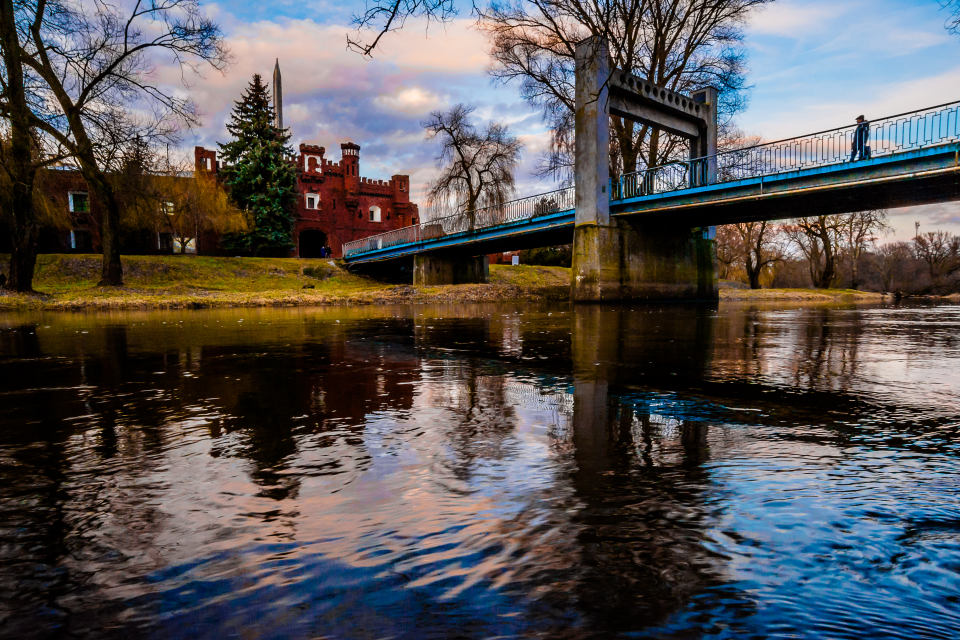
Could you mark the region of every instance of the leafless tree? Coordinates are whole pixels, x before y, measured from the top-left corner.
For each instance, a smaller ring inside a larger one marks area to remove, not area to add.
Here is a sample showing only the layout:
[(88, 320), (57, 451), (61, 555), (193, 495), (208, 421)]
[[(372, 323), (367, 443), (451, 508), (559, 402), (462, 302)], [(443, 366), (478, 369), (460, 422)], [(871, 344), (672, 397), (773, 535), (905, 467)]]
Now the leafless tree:
[(732, 225), (722, 225), (717, 228), (715, 242), (718, 265), (718, 275), (720, 279), (730, 279), (734, 277), (735, 271), (739, 267), (740, 257), (740, 253), (738, 249), (738, 243), (739, 237)]
[(367, 4), (363, 13), (354, 15), (353, 21), (357, 28), (357, 35), (347, 37), (348, 48), (370, 57), (383, 36), (390, 32), (401, 29), (408, 18), (425, 18), (429, 21), (445, 22), (457, 14), (454, 0), (376, 0)]
[(960, 270), (960, 237), (942, 230), (938, 230), (917, 235), (914, 240), (914, 246), (917, 258), (927, 264), (931, 280), (936, 283), (943, 277)]
[(58, 144), (33, 126), (33, 113), (43, 108), (36, 91), (36, 80), (24, 66), (20, 53), (20, 35), (27, 26), (23, 8), (29, 4), (19, 0), (0, 0), (0, 101), (0, 169), (0, 214), (7, 218), (11, 234), (12, 249), (10, 258), (8, 286), (15, 291), (31, 292), (36, 259), (36, 245), (39, 232), (41, 214), (47, 210), (42, 199), (35, 198), (38, 171), (45, 166), (63, 160), (65, 156)]
[(220, 70), (228, 62), (219, 27), (203, 15), (198, 0), (129, 0), (113, 3), (98, 0), (82, 3), (61, 0), (39, 0), (19, 6), (23, 27), (18, 34), (21, 62), (43, 83), (38, 91), (50, 113), (33, 113), (30, 124), (67, 148), (78, 164), (83, 177), (102, 204), (101, 239), (103, 246), (103, 266), (100, 285), (122, 286), (119, 239), (120, 207), (109, 176), (123, 157), (126, 146), (135, 138), (172, 138), (180, 125), (197, 122), (195, 105), (172, 87), (161, 86), (151, 75), (154, 65), (167, 61), (187, 68), (205, 62)]
[(881, 209), (858, 212), (846, 215), (844, 234), (845, 250), (850, 261), (851, 289), (857, 289), (860, 285), (859, 264), (862, 253), (875, 243), (879, 234), (889, 229), (886, 210)]
[(792, 223), (784, 226), (785, 233), (792, 243), (802, 254), (807, 262), (811, 280), (816, 288), (829, 288), (835, 283), (841, 254), (841, 243), (844, 236), (844, 220), (842, 215), (820, 215), (801, 218)]
[(10, 143), (2, 145), (2, 161), (4, 180), (9, 188), (0, 195), (0, 207), (10, 220), (13, 234), (13, 249), (10, 264), (9, 287), (18, 291), (32, 291), (32, 280), (36, 257), (35, 247), (38, 228), (33, 215), (33, 196), (37, 165), (34, 161), (34, 142), (31, 135), (30, 114), (21, 61), (16, 45), (18, 41), (15, 11), (12, 0), (3, 0), (0, 4), (0, 43), (2, 47), (3, 73), (0, 79), (3, 83), (3, 116), (11, 122)]
[(876, 252), (877, 258), (877, 267), (881, 280), (882, 289), (886, 292), (901, 288), (903, 275), (908, 266), (914, 259), (914, 251), (910, 244), (905, 242), (894, 242), (881, 245)]
[(779, 226), (767, 221), (731, 224), (720, 227), (717, 234), (717, 246), (718, 260), (731, 266), (735, 265), (742, 268), (752, 289), (761, 289), (760, 277), (764, 269), (783, 259), (785, 251), (781, 237)]
[[(577, 41), (592, 35), (603, 36), (609, 43), (612, 65), (648, 79), (652, 83), (685, 93), (711, 84), (721, 90), (721, 110), (726, 119), (742, 107), (745, 82), (741, 43), (743, 35), (741, 26), (751, 10), (767, 0), (603, 0), (595, 3), (582, 0), (528, 0), (515, 4), (493, 4), (479, 11), (482, 26), (491, 36), (495, 78), (519, 82), (524, 98), (540, 108), (553, 133), (553, 149), (542, 168), (555, 172), (570, 167), (573, 144), (574, 82), (574, 54)], [(659, 165), (685, 151), (684, 142), (650, 127), (619, 118), (612, 118), (613, 174)]]
[(857, 263), (864, 249), (874, 242), (878, 234), (887, 228), (885, 210), (873, 210), (847, 214), (825, 215), (801, 218), (790, 224), (783, 226), (787, 236), (807, 261), (811, 279), (816, 288), (829, 288), (835, 284), (839, 276), (840, 266), (844, 259), (850, 259), (853, 284), (854, 288), (860, 284)]
[(492, 123), (480, 132), (470, 121), (471, 107), (459, 104), (446, 113), (434, 112), (429, 120), (423, 123), (429, 137), (440, 139), (442, 145), (439, 160), (442, 170), (429, 191), (429, 199), (433, 204), (453, 199), (457, 211), (466, 212), (471, 217), (470, 228), (474, 227), (474, 216), (479, 207), (502, 204), (509, 198), (514, 186), (514, 175), (522, 145), (502, 124)]

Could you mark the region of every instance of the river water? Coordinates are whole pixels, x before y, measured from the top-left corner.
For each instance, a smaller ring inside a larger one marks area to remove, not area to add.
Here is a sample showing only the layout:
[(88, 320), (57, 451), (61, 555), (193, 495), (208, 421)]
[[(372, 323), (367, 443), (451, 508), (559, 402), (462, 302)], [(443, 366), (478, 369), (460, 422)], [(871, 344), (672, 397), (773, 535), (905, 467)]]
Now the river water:
[(868, 308), (628, 308), (457, 305), (448, 307), (214, 311), (0, 316), (0, 637), (218, 638), (957, 638), (960, 628), (960, 307)]

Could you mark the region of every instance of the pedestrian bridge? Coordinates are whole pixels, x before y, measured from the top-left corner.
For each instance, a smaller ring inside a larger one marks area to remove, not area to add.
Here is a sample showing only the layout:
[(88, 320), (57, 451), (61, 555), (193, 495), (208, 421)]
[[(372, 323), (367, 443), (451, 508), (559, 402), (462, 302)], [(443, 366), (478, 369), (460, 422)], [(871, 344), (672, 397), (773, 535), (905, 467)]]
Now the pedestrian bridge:
[[(873, 120), (870, 124), (870, 158), (850, 161), (855, 125), (724, 151), (710, 156), (678, 161), (613, 178), (609, 183), (610, 217), (633, 222), (707, 228), (717, 225), (756, 220), (771, 220), (960, 200), (960, 101)], [(495, 252), (568, 243), (573, 239), (576, 215), (574, 186), (432, 220), (343, 244), (344, 261), (358, 265), (395, 261), (421, 254), (448, 253), (477, 256)]]

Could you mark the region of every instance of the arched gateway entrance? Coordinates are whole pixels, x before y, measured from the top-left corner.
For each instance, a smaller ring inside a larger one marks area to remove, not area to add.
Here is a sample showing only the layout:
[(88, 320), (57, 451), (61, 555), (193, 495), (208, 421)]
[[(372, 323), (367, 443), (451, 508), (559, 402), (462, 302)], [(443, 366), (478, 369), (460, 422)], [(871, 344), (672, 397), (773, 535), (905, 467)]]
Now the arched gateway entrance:
[(299, 233), (299, 257), (304, 258), (318, 258), (322, 257), (322, 250), (327, 244), (327, 235), (323, 232), (319, 230), (304, 230)]

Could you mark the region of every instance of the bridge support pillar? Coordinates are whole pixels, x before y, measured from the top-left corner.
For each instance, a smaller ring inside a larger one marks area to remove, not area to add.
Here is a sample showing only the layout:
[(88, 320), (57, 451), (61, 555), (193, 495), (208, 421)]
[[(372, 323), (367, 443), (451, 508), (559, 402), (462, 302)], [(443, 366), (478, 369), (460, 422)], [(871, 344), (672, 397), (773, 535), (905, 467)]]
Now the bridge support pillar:
[[(594, 302), (640, 300), (717, 300), (717, 286), (713, 232), (667, 224), (637, 223), (611, 217), (609, 185), (609, 119), (611, 114), (653, 124), (693, 140), (691, 156), (715, 151), (715, 90), (707, 90), (689, 105), (685, 96), (671, 94), (669, 102), (659, 104), (647, 89), (640, 91), (643, 79), (618, 80), (619, 72), (611, 74), (607, 43), (595, 35), (578, 43), (575, 52), (575, 217), (571, 293), (573, 302)], [(701, 172), (709, 183), (715, 162), (703, 166)]]
[(586, 225), (576, 227), (574, 234), (571, 294), (573, 302), (593, 302), (677, 300), (695, 300), (712, 301), (718, 298), (715, 243), (707, 229), (633, 223), (614, 219), (610, 226)]
[(487, 283), (489, 274), (489, 260), (488, 256), (468, 257), (457, 257), (444, 255), (426, 254), (414, 255), (413, 276), (413, 285), (418, 286), (429, 286), (454, 284)]

